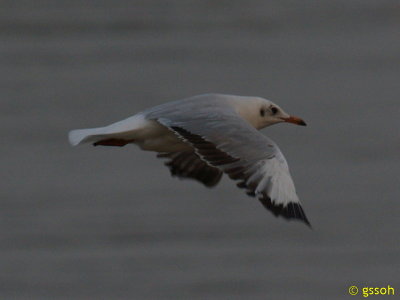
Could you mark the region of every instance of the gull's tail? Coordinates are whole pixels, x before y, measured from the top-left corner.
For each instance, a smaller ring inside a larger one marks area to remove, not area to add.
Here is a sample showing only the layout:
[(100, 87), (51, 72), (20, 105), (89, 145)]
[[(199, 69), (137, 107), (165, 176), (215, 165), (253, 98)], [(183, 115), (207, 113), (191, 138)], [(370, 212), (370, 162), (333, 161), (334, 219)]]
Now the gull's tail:
[(80, 144), (92, 142), (95, 142), (103, 138), (104, 138), (105, 132), (106, 132), (105, 127), (99, 127), (101, 128), (80, 129), (70, 131), (68, 135), (69, 141), (71, 145), (76, 146)]
[(108, 126), (95, 128), (73, 130), (69, 132), (68, 136), (70, 144), (74, 146), (86, 143), (92, 143), (95, 145), (120, 146), (133, 142), (137, 135), (139, 131), (145, 127), (147, 122), (143, 115), (138, 114), (134, 116), (116, 123), (114, 123)]

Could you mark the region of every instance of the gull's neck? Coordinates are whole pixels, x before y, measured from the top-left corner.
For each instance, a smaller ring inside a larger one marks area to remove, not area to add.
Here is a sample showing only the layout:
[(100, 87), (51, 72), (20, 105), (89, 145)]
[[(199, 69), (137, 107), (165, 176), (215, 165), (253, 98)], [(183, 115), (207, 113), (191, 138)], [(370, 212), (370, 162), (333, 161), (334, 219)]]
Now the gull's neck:
[(259, 116), (259, 102), (257, 98), (249, 97), (240, 97), (243, 98), (248, 98), (246, 99), (236, 99), (232, 101), (232, 105), (236, 111), (240, 116), (254, 127), (254, 128), (259, 129), (263, 128), (265, 125), (260, 122), (261, 120)]

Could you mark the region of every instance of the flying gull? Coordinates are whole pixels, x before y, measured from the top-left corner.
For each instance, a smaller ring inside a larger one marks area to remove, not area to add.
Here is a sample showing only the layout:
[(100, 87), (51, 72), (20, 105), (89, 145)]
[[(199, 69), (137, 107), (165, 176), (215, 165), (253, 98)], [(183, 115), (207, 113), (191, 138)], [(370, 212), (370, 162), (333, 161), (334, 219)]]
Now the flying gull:
[(217, 94), (204, 94), (155, 106), (126, 119), (104, 127), (69, 131), (69, 141), (73, 146), (85, 143), (91, 143), (95, 146), (124, 146), (132, 143), (138, 145), (142, 150), (158, 152), (158, 157), (167, 159), (166, 165), (174, 177), (195, 179), (208, 187), (216, 186), (224, 173), (234, 180), (238, 180), (237, 186), (244, 189), (248, 195), (258, 198), (263, 205), (275, 215), (290, 220), (299, 220), (310, 226), (309, 222), (300, 203), (285, 159), (278, 147), (272, 140), (262, 134), (258, 130), (277, 123), (284, 122), (305, 126), (305, 122), (300, 118), (289, 115), (273, 102), (259, 97), (251, 97)]

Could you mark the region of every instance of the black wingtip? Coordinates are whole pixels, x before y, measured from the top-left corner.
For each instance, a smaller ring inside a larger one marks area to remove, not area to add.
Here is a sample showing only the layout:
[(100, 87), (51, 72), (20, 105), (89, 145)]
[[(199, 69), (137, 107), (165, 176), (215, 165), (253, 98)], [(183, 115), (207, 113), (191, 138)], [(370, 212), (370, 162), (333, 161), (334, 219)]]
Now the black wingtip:
[(304, 219), (299, 220), (301, 221), (307, 225), (312, 231), (313, 229), (313, 228), (307, 217), (304, 215)]
[(311, 224), (308, 219), (300, 203), (296, 203), (292, 202), (289, 203), (284, 206), (283, 204), (277, 205), (272, 202), (270, 198), (259, 198), (259, 199), (265, 208), (272, 212), (275, 217), (282, 217), (289, 221), (293, 220), (302, 222), (306, 225), (311, 229), (313, 229)]
[(298, 220), (304, 222), (311, 230), (312, 228), (311, 224), (309, 221), (300, 203), (289, 203), (288, 206), (291, 205), (295, 208), (293, 209), (292, 213), (288, 216), (290, 217)]
[(294, 220), (302, 222), (306, 225), (312, 230), (312, 226), (307, 217), (301, 205), (302, 204), (290, 202), (286, 206), (282, 208), (282, 215), (285, 219), (290, 220)]

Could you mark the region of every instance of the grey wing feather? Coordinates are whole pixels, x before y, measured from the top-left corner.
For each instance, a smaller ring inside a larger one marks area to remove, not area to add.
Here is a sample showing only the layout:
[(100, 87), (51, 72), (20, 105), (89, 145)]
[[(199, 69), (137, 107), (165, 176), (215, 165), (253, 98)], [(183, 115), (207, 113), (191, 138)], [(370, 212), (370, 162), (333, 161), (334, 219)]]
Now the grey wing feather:
[(201, 158), (229, 175), (231, 179), (240, 180), (238, 187), (245, 188), (248, 195), (257, 197), (265, 207), (276, 216), (281, 216), (287, 219), (298, 219), (309, 225), (296, 193), (294, 185), (289, 172), (287, 162), (276, 144), (271, 140), (259, 132), (239, 116), (224, 98), (210, 100), (203, 97), (195, 101), (188, 101), (175, 105), (169, 105), (147, 113), (147, 118), (156, 120), (173, 131), (184, 140), (192, 145)]

